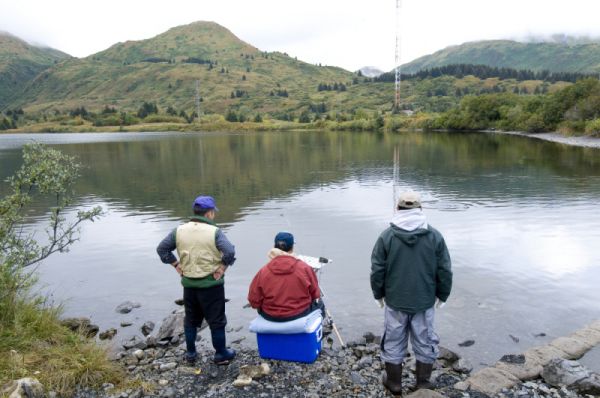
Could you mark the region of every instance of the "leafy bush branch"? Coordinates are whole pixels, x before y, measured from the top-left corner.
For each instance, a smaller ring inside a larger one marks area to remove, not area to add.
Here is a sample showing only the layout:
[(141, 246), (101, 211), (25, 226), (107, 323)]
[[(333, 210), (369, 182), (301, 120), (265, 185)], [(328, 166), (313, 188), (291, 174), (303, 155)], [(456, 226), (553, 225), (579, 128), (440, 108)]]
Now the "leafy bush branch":
[[(10, 296), (14, 296), (21, 290), (30, 286), (32, 273), (25, 272), (26, 268), (43, 260), (55, 252), (67, 252), (70, 245), (78, 240), (80, 224), (86, 221), (93, 221), (101, 215), (102, 211), (100, 207), (78, 211), (73, 220), (67, 220), (65, 213), (73, 203), (73, 185), (79, 176), (80, 164), (72, 157), (38, 143), (34, 143), (25, 146), (23, 150), (23, 166), (12, 176), (7, 179), (10, 189), (8, 194), (0, 200), (0, 303)], [(29, 207), (37, 196), (51, 200), (50, 214), (46, 230), (47, 238), (45, 244), (40, 244), (33, 233), (25, 226), (25, 218)]]

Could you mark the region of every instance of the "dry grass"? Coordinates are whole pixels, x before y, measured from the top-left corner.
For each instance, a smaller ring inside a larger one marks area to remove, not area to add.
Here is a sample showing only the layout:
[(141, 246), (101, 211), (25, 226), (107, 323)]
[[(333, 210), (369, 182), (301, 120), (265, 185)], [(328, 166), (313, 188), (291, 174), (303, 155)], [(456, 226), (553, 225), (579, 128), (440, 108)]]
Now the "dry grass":
[(39, 380), (47, 391), (55, 391), (61, 396), (69, 396), (78, 385), (98, 388), (104, 383), (112, 383), (119, 388), (141, 385), (139, 381), (129, 380), (120, 365), (108, 359), (105, 349), (99, 346), (95, 342), (65, 328), (59, 322), (60, 309), (47, 307), (40, 300), (26, 301), (22, 300), (14, 303), (12, 310), (0, 316), (0, 386), (12, 380), (27, 377), (33, 377)]

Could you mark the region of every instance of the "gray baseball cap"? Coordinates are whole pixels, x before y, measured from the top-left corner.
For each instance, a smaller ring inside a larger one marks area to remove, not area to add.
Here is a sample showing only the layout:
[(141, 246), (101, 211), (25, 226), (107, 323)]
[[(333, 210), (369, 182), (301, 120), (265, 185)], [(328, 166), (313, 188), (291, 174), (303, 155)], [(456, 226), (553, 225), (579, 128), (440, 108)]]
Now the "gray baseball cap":
[(418, 192), (411, 191), (405, 191), (400, 193), (398, 203), (397, 205), (398, 209), (404, 209), (421, 208), (421, 198)]

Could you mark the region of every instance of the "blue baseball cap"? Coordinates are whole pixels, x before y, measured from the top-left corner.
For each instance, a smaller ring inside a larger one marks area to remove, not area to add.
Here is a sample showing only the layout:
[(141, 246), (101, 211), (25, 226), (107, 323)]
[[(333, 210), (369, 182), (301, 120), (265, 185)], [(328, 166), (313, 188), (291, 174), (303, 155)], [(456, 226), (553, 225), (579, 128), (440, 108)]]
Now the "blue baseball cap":
[(195, 200), (193, 205), (193, 209), (199, 208), (200, 209), (205, 210), (209, 210), (214, 209), (215, 211), (219, 211), (219, 210), (216, 206), (214, 198), (210, 196), (198, 196)]
[(294, 245), (294, 238), (292, 234), (288, 232), (280, 232), (275, 236), (274, 243), (275, 243), (274, 247), (280, 249), (284, 251), (289, 251)]

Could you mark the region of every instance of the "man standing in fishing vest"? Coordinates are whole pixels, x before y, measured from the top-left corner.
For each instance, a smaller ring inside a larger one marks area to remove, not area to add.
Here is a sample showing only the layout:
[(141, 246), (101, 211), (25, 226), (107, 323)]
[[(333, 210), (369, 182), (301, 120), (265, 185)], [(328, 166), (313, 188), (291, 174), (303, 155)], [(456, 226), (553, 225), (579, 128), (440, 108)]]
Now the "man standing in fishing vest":
[(404, 192), (400, 195), (395, 214), (389, 227), (381, 233), (372, 251), (370, 280), (373, 294), (380, 306), (385, 308), (381, 358), (385, 363), (385, 372), (383, 383), (394, 395), (400, 395), (402, 391), (402, 366), (407, 353), (408, 339), (410, 337), (416, 360), (416, 389), (434, 387), (430, 381), (433, 365), (439, 354), (438, 344), (439, 339), (434, 330), (434, 306), (440, 307), (447, 299), (451, 291), (452, 281), (451, 260), (444, 240), (440, 232), (429, 225), (422, 211), (420, 195), (414, 192)]
[[(181, 280), (184, 290), (184, 304), (185, 310), (184, 329), (187, 351), (184, 359), (190, 364), (195, 363), (197, 356), (196, 345), (197, 329), (200, 325), (205, 318), (211, 331), (212, 343), (216, 352), (213, 359), (216, 364), (227, 364), (235, 357), (236, 352), (226, 346), (225, 327), (227, 323), (225, 312), (224, 273), (235, 261), (235, 249), (224, 234), (214, 223), (215, 214), (218, 209), (213, 198), (209, 196), (198, 196), (193, 203), (193, 216), (190, 221), (178, 227), (163, 239), (156, 250), (163, 263), (172, 265), (181, 276)], [(176, 248), (179, 260), (172, 253)]]

